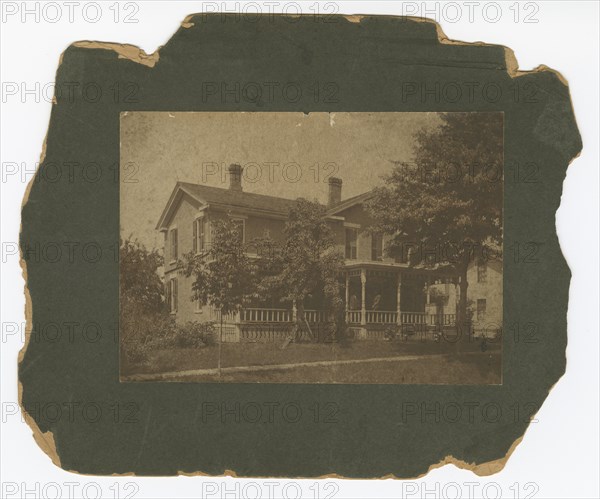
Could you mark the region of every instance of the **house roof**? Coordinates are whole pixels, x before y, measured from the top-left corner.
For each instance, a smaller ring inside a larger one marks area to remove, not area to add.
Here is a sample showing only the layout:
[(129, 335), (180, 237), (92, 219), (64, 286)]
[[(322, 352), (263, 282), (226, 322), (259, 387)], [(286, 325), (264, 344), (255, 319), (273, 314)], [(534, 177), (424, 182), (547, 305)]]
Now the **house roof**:
[(369, 191), (359, 195), (346, 199), (335, 205), (327, 210), (327, 215), (335, 215), (355, 205), (360, 204), (374, 196), (374, 191)]
[[(235, 190), (185, 182), (177, 182), (156, 226), (157, 230), (165, 228), (170, 217), (183, 194), (187, 194), (200, 205), (211, 205), (223, 208), (250, 210), (268, 214), (286, 216), (296, 200)], [(346, 209), (370, 199), (374, 195), (373, 190), (365, 193), (349, 198), (328, 209), (326, 215), (335, 215)]]
[(179, 182), (178, 185), (191, 195), (201, 201), (211, 204), (225, 205), (234, 207), (247, 208), (282, 213), (287, 214), (289, 207), (295, 203), (296, 200), (278, 197), (228, 189), (189, 183)]
[(186, 194), (194, 199), (201, 205), (211, 205), (225, 208), (250, 210), (279, 215), (287, 216), (289, 209), (295, 202), (295, 200), (278, 197), (203, 185), (184, 182), (177, 182), (169, 200), (157, 224), (156, 229), (164, 228), (166, 222), (176, 206), (182, 194)]

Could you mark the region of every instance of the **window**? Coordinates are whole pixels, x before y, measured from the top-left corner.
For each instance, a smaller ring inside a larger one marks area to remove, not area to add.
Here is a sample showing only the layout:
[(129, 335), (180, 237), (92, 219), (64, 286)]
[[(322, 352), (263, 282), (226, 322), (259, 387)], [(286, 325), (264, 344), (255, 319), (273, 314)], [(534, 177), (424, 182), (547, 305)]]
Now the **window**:
[(175, 228), (170, 230), (170, 260), (172, 261), (176, 261), (178, 257), (178, 239), (177, 228)]
[(487, 280), (487, 265), (485, 261), (478, 261), (477, 268), (477, 282), (486, 282)]
[(175, 276), (168, 281), (167, 286), (167, 302), (170, 313), (174, 314), (177, 312), (178, 298), (178, 282)]
[[(194, 308), (194, 312), (197, 313), (202, 313), (203, 309), (201, 301), (199, 299), (195, 299), (193, 300)], [(192, 279), (191, 282), (191, 296), (195, 298), (198, 298), (195, 296), (194, 283), (194, 279)], [(200, 277), (196, 277), (197, 280)]]
[(358, 230), (355, 228), (345, 228), (345, 259), (357, 259), (357, 248)]
[(243, 244), (245, 241), (245, 220), (240, 218), (233, 218), (232, 221), (237, 231), (239, 242)]
[(206, 221), (204, 217), (196, 219), (193, 223), (193, 252), (196, 254), (203, 251), (207, 249), (206, 240)]
[(383, 261), (383, 235), (379, 233), (373, 233), (371, 236), (371, 260), (376, 261)]
[(477, 322), (481, 322), (485, 320), (486, 308), (486, 299), (478, 299), (477, 302)]

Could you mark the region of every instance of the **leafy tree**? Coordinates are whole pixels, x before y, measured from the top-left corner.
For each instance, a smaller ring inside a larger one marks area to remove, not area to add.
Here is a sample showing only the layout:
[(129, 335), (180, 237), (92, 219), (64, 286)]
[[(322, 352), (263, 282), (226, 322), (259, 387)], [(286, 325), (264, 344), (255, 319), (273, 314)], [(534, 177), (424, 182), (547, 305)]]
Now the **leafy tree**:
[(256, 265), (247, 255), (242, 239), (241, 227), (231, 219), (226, 218), (222, 220), (216, 220), (211, 223), (211, 246), (197, 255), (192, 253), (185, 255), (181, 270), (186, 276), (193, 276), (194, 280), (192, 286), (193, 300), (199, 300), (201, 304), (212, 306), (220, 312), (220, 332), (218, 369), (220, 377), (221, 367), (221, 348), (223, 329), (223, 317), (229, 314), (237, 312), (242, 308), (250, 304), (252, 298), (256, 296)]
[(152, 341), (173, 327), (172, 320), (166, 312), (163, 284), (159, 275), (159, 269), (163, 264), (163, 258), (157, 250), (149, 250), (137, 241), (130, 238), (120, 240), (119, 254), (120, 314), (119, 328), (121, 352), (128, 363), (140, 363), (146, 360), (149, 346)]
[(268, 258), (263, 258), (261, 262), (259, 289), (262, 295), (271, 296), (280, 301), (294, 304), (296, 308), (296, 329), (305, 320), (304, 309), (306, 297), (323, 295), (326, 301), (325, 307), (334, 313), (343, 306), (338, 278), (343, 262), (342, 256), (337, 250), (334, 244), (331, 228), (325, 219), (325, 207), (321, 204), (303, 199), (299, 199), (290, 209), (284, 229), (284, 240), (277, 251), (267, 251)]
[[(415, 253), (410, 261), (411, 265), (451, 265), (460, 277), (460, 298), (457, 313), (457, 325), (465, 324), (467, 317), (467, 267), (474, 257), (483, 257), (500, 248), (502, 239), (502, 219), (503, 119), (500, 113), (449, 113), (441, 115), (442, 124), (436, 128), (423, 130), (416, 134), (414, 150), (415, 163), (411, 164), (396, 162), (392, 172), (384, 177), (385, 186), (375, 189), (374, 196), (367, 204), (376, 222), (374, 229), (394, 236), (388, 252), (393, 256), (399, 256), (410, 244), (429, 250)], [(432, 248), (436, 249), (436, 262), (428, 261), (424, 256)]]
[(164, 306), (164, 288), (157, 270), (163, 265), (163, 257), (156, 249), (149, 251), (139, 241), (129, 238), (120, 240), (119, 261), (119, 279), (121, 304), (125, 301), (134, 303), (140, 306), (144, 311), (155, 312), (161, 311)]

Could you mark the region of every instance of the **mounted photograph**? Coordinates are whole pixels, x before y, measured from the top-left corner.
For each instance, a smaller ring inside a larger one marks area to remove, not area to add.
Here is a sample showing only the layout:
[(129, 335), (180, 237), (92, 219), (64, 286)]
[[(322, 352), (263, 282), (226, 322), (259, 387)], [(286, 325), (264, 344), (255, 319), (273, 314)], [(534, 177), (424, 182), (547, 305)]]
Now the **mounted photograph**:
[(284, 383), (502, 385), (503, 277), (503, 112), (438, 113), (362, 112), (130, 112), (120, 113), (119, 365), (121, 382)]

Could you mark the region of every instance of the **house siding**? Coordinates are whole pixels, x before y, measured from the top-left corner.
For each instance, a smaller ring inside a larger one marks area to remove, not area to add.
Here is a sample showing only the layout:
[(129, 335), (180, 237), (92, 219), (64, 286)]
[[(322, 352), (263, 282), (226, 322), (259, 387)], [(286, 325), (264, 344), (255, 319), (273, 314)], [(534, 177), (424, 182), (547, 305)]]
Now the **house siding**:
[[(169, 234), (171, 230), (176, 228), (178, 233), (178, 259), (182, 259), (184, 255), (190, 253), (193, 249), (193, 222), (200, 215), (207, 217), (209, 221), (223, 220), (230, 216), (234, 218), (238, 216), (245, 220), (245, 243), (250, 245), (249, 252), (253, 253), (251, 242), (256, 238), (263, 237), (268, 234), (274, 241), (279, 242), (283, 240), (283, 232), (285, 221), (276, 219), (245, 214), (241, 211), (224, 212), (208, 209), (201, 212), (189, 198), (184, 196), (175, 208), (172, 218), (168, 224), (167, 238), (165, 240), (164, 252), (165, 258), (165, 282), (174, 278), (178, 280), (178, 296), (177, 311), (174, 315), (178, 323), (184, 323), (190, 321), (205, 322), (216, 318), (208, 306), (199, 306), (192, 299), (193, 294), (192, 289), (193, 277), (187, 277), (178, 271), (176, 267), (176, 261), (171, 253)], [(210, 229), (206, 237), (206, 242), (210, 241)]]
[[(337, 215), (344, 217), (345, 221), (332, 221), (332, 228), (334, 241), (341, 254), (345, 254), (345, 223), (355, 225), (359, 225), (358, 231), (357, 250), (357, 257), (356, 261), (363, 261), (361, 262), (373, 261), (371, 252), (372, 244), (372, 237), (368, 230), (373, 226), (373, 220), (361, 204), (347, 208)], [(384, 237), (383, 242), (384, 251), (383, 252), (383, 259), (377, 261), (385, 263), (394, 263), (394, 259), (387, 256), (385, 249), (389, 238)]]
[[(485, 282), (478, 282), (478, 263), (474, 262), (470, 264), (467, 273), (467, 281), (469, 284), (467, 291), (468, 305), (473, 312), (474, 329), (476, 333), (485, 330), (491, 330), (501, 328), (503, 320), (503, 286), (502, 261), (491, 261), (486, 264), (487, 273)], [(477, 317), (477, 300), (486, 300), (486, 309), (484, 319), (480, 321)]]

